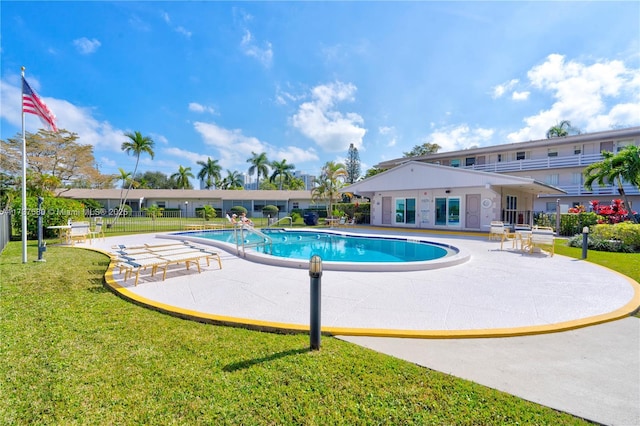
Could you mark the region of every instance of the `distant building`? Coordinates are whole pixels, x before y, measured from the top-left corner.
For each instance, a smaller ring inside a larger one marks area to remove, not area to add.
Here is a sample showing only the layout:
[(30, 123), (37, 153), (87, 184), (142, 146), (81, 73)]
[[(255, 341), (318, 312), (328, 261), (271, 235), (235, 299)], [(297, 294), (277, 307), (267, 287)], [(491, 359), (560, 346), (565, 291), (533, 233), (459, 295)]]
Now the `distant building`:
[(300, 179), (304, 182), (305, 188), (306, 190), (310, 190), (313, 188), (315, 179), (316, 179), (316, 176), (307, 174), (301, 171), (296, 171), (292, 174), (295, 178)]
[[(132, 189), (129, 193), (126, 203), (135, 211), (139, 211), (154, 204), (161, 208), (179, 210), (188, 217), (196, 217), (196, 210), (206, 205), (210, 205), (224, 214), (236, 206), (242, 206), (246, 208), (250, 217), (262, 217), (262, 208), (267, 205), (276, 205), (281, 213), (289, 213), (295, 209), (304, 209), (320, 207), (312, 204), (310, 191), (294, 191), (216, 190), (149, 189)], [(102, 204), (107, 214), (118, 208), (121, 193), (121, 189), (85, 189), (73, 188), (60, 194), (61, 197), (75, 199), (92, 199)]]

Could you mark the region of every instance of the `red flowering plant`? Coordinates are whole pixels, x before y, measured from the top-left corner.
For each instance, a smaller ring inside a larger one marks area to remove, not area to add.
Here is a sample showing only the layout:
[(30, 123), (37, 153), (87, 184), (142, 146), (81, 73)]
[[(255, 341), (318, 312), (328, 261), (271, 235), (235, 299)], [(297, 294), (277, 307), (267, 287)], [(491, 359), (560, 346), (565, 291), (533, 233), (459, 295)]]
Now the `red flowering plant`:
[[(598, 200), (592, 200), (590, 203), (595, 213), (603, 217), (603, 220), (599, 220), (598, 223), (606, 223), (613, 224), (622, 222), (629, 219), (628, 218), (629, 211), (624, 208), (624, 202), (620, 199), (614, 199), (610, 205), (601, 205)], [(632, 214), (636, 214), (636, 212), (632, 212)]]
[(586, 208), (582, 205), (577, 205), (579, 206), (572, 207), (568, 209), (568, 213), (572, 213), (576, 214), (580, 213), (584, 213), (586, 212)]

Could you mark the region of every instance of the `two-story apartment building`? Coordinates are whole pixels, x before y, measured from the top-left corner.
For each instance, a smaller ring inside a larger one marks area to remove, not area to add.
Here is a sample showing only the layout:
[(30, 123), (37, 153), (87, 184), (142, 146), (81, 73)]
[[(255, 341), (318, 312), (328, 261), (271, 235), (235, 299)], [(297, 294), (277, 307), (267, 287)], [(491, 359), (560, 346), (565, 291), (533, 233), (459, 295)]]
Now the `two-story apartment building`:
[[(379, 163), (378, 168), (389, 169), (411, 160), (471, 170), (490, 172), (529, 178), (563, 190), (565, 194), (550, 194), (537, 196), (533, 203), (533, 210), (539, 212), (555, 212), (558, 198), (562, 210), (581, 204), (589, 209), (589, 202), (594, 199), (606, 204), (619, 197), (617, 186), (611, 185), (601, 187), (594, 183), (592, 190), (585, 189), (583, 171), (586, 166), (602, 159), (601, 151), (616, 152), (628, 145), (640, 146), (640, 127), (621, 129), (563, 137), (497, 145), (456, 151), (437, 153), (425, 156), (395, 159)], [(640, 210), (640, 192), (637, 187), (627, 183), (623, 187), (635, 211)]]

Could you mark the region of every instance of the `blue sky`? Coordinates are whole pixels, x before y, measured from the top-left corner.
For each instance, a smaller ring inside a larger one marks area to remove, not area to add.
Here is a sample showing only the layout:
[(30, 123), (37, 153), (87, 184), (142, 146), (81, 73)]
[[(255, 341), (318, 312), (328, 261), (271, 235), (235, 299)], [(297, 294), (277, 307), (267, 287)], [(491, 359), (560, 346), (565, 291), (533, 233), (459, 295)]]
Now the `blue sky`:
[[(199, 171), (198, 161), (216, 158), (224, 169), (247, 172), (251, 152), (266, 152), (269, 160), (286, 160), (301, 171), (317, 175), (325, 161), (343, 161), (352, 142), (359, 150), (363, 171), (381, 161), (396, 158), (423, 142), (439, 143), (443, 151), (544, 138), (547, 129), (565, 118), (585, 133), (640, 125), (640, 2), (95, 2), (0, 2), (1, 25), (0, 135), (3, 140), (21, 131), (20, 96), (20, 68), (25, 65), (27, 80), (57, 116), (57, 126), (79, 134), (79, 142), (93, 145), (96, 161), (102, 173), (118, 173), (119, 167), (131, 172), (135, 160), (120, 150), (124, 132), (137, 130), (155, 139), (155, 158), (142, 157), (140, 169), (174, 174), (180, 165)], [(26, 129), (34, 132), (42, 126), (36, 116), (27, 116)]]

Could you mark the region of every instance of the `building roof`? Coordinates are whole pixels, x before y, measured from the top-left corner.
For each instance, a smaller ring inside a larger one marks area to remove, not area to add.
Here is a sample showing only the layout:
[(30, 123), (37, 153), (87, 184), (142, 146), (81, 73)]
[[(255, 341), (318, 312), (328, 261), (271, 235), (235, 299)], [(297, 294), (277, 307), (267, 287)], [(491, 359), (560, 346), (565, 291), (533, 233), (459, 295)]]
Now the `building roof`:
[[(129, 193), (127, 199), (130, 200), (148, 199), (171, 200), (177, 199), (182, 200), (188, 199), (211, 200), (300, 200), (311, 199), (311, 192), (304, 190), (293, 191), (267, 190), (194, 190), (172, 189), (132, 189)], [(66, 191), (62, 190), (55, 191), (60, 196), (65, 198), (80, 199), (94, 199), (98, 200), (113, 199), (118, 199), (127, 192), (120, 189), (89, 189), (73, 188)]]
[(409, 161), (431, 161), (458, 156), (462, 158), (475, 156), (479, 154), (483, 154), (501, 152), (516, 151), (542, 147), (555, 147), (563, 145), (570, 145), (596, 141), (619, 140), (623, 139), (640, 137), (640, 127), (629, 127), (631, 128), (620, 129), (561, 137), (522, 142), (501, 144), (477, 148), (473, 148), (455, 151), (441, 152), (422, 156), (397, 158), (379, 163), (376, 167), (384, 169), (390, 168)]
[(343, 192), (349, 192), (370, 197), (376, 192), (381, 191), (410, 190), (463, 188), (484, 187), (509, 187), (535, 195), (566, 194), (564, 190), (535, 180), (531, 178), (472, 170), (415, 161), (408, 161), (398, 166), (343, 188)]

